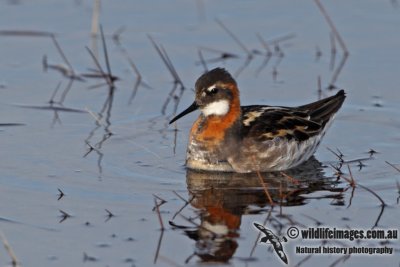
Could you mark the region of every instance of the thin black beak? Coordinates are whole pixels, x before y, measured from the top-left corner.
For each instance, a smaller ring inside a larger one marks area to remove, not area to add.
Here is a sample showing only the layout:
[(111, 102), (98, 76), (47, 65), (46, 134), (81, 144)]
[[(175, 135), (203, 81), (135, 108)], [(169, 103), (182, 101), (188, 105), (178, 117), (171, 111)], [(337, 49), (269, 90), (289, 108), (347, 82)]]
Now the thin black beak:
[(171, 124), (179, 119), (184, 116), (198, 109), (199, 107), (196, 102), (193, 102), (191, 106), (190, 106), (182, 112), (173, 118), (169, 123), (170, 124)]

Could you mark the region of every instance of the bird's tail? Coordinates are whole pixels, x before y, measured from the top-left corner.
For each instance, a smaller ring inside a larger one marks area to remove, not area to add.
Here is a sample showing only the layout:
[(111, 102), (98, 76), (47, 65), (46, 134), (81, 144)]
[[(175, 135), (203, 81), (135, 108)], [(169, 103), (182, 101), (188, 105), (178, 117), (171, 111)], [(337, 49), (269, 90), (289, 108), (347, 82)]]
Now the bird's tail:
[(312, 120), (320, 123), (324, 125), (328, 122), (335, 113), (339, 110), (343, 103), (346, 97), (344, 90), (341, 90), (335, 95), (318, 101), (305, 105), (297, 107), (307, 112), (310, 116)]

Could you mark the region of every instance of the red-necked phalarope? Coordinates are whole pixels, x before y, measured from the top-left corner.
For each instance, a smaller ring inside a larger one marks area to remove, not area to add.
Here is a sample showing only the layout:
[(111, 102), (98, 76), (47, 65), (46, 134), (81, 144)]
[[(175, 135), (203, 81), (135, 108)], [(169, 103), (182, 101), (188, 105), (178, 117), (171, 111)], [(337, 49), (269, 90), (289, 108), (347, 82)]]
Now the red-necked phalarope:
[(335, 95), (309, 104), (296, 107), (268, 106), (262, 105), (240, 106), (239, 90), (235, 81), (225, 69), (217, 68), (204, 74), (196, 81), (195, 88), (196, 95), (193, 104), (170, 121), (172, 123), (187, 114), (199, 108), (201, 113), (191, 128), (186, 159), (186, 166), (191, 169), (245, 173), (259, 171), (276, 171), (289, 169), (295, 167), (309, 159), (313, 155), (326, 131), (343, 102), (345, 98), (345, 93), (342, 89)]

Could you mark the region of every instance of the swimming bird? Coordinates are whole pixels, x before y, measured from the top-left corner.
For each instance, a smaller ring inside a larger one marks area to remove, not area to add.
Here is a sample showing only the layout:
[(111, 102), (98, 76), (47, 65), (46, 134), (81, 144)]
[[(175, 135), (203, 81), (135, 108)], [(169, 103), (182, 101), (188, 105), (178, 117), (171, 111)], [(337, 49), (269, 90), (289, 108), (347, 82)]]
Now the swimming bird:
[(186, 166), (191, 169), (213, 171), (236, 172), (241, 173), (279, 171), (293, 168), (308, 160), (314, 153), (345, 99), (345, 90), (340, 90), (337, 94), (306, 105), (293, 107), (258, 105), (241, 106), (238, 85), (229, 72), (222, 68), (216, 68), (205, 73), (198, 78), (195, 84), (195, 100), (192, 105), (171, 120), (170, 124), (189, 113), (199, 109), (201, 112), (191, 128), (186, 157)]

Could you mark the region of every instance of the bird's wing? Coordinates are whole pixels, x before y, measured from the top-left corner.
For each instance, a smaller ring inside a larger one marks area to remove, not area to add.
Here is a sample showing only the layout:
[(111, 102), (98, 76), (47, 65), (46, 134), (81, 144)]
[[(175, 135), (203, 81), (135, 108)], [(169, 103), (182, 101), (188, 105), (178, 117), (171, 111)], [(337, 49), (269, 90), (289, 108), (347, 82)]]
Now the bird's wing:
[(251, 106), (242, 106), (242, 113), (243, 123), (242, 127), (244, 136), (250, 136), (253, 138), (257, 138), (261, 141), (271, 140), (277, 137), (284, 138), (289, 140), (294, 139), (299, 141), (303, 141), (322, 132), (327, 123), (336, 113), (342, 105), (346, 97), (344, 91), (340, 90), (337, 94), (306, 105), (295, 107), (280, 107), (255, 105)]
[(306, 140), (315, 135), (319, 134), (323, 130), (324, 125), (316, 121), (312, 120), (308, 112), (295, 108), (262, 106), (243, 106), (242, 109), (242, 130), (244, 136), (250, 136), (260, 141), (272, 140), (278, 137), (290, 140), (294, 139), (300, 141)]

